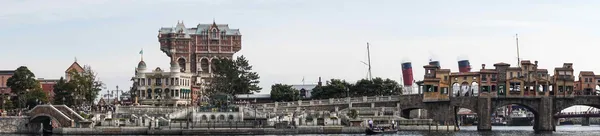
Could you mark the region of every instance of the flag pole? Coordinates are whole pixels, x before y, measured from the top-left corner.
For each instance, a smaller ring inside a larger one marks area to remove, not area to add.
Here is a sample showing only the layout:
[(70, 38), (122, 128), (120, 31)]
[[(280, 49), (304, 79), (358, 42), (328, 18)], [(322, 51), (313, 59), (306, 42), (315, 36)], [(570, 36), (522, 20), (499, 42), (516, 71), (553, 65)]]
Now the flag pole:
[(520, 66), (520, 62), (521, 64), (520, 59), (519, 47), (518, 34), (515, 34), (516, 42), (517, 51), (517, 55), (518, 63), (517, 64), (519, 68)]
[(143, 47), (140, 52), (141, 57), (141, 61), (143, 61)]

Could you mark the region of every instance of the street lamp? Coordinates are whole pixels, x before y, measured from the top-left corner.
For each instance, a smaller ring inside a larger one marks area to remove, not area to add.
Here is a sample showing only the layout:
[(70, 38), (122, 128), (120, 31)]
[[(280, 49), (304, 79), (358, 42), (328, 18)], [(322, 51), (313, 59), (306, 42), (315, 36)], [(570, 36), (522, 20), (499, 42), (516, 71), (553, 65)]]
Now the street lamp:
[(116, 99), (117, 103), (121, 102), (119, 100), (119, 87), (117, 84), (116, 89)]
[(347, 97), (349, 97), (349, 88), (347, 87), (345, 87), (346, 91)]

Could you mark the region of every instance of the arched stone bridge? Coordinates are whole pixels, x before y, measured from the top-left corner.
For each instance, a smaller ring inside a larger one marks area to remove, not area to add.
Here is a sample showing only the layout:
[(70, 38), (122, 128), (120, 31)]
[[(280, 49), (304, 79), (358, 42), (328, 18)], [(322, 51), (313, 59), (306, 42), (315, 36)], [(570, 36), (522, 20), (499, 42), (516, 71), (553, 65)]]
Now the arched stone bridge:
[(411, 95), (385, 96), (346, 98), (318, 100), (305, 101), (283, 102), (260, 104), (255, 104), (258, 110), (267, 113), (291, 111), (303, 109), (306, 110), (321, 110), (336, 111), (351, 107), (395, 107), (398, 112), (402, 113), (402, 117), (408, 117), (409, 110), (420, 109), (424, 109), (428, 111), (428, 118), (432, 119), (441, 124), (457, 125), (456, 115), (459, 108), (467, 108), (478, 114), (479, 118), (478, 130), (483, 131), (491, 130), (491, 115), (494, 110), (502, 106), (513, 104), (519, 105), (524, 107), (531, 111), (535, 115), (534, 130), (539, 131), (554, 131), (556, 124), (555, 114), (569, 107), (577, 105), (585, 105), (600, 108), (600, 96), (492, 96), (483, 94), (479, 96), (451, 97), (447, 100), (431, 101), (423, 101), (423, 95), (417, 94)]
[(30, 117), (30, 122), (34, 122), (38, 123), (36, 121), (40, 120), (40, 118), (50, 118), (51, 122), (56, 124), (52, 125), (58, 127), (76, 127), (78, 122), (86, 120), (73, 110), (65, 105), (37, 105), (37, 106), (30, 110), (25, 113), (26, 115)]

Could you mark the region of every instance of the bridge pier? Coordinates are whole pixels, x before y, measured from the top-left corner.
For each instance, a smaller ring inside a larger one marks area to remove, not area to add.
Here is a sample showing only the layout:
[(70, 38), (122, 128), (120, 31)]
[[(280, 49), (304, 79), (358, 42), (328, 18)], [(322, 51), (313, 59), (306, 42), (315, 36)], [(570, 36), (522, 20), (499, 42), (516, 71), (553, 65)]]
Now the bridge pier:
[(590, 126), (590, 118), (588, 117), (583, 117), (582, 120), (582, 126)]
[(477, 104), (478, 102), (477, 108), (480, 113), (478, 113), (479, 118), (478, 119), (478, 123), (479, 121), (477, 128), (478, 131), (491, 131), (492, 128), (491, 123), (491, 113), (493, 109), (491, 107), (491, 98), (477, 98)]
[(453, 106), (451, 106), (449, 102), (445, 102), (443, 103), (432, 103), (426, 106), (427, 114), (427, 118), (432, 119), (441, 125), (455, 125), (456, 120), (454, 119), (456, 118), (453, 113), (455, 112), (455, 110)]
[(543, 97), (545, 98), (540, 98), (539, 109), (537, 109), (537, 114), (535, 115), (534, 126), (534, 131), (539, 132), (554, 131), (555, 127), (554, 128), (555, 123), (552, 122), (554, 122), (553, 111), (553, 107), (551, 106), (546, 106), (549, 105), (553, 105), (553, 99), (549, 97)]

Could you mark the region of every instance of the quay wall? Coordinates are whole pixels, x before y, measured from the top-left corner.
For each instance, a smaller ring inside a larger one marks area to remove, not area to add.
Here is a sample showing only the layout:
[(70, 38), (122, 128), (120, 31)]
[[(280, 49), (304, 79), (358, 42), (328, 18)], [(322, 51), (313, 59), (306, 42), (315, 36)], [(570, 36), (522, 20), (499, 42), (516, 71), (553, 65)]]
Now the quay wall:
[(24, 116), (2, 116), (4, 117), (0, 117), (0, 134), (9, 134), (7, 133), (14, 134), (29, 134), (41, 132), (41, 124), (33, 123), (29, 124), (29, 121), (30, 117)]
[[(148, 129), (148, 127), (108, 127), (86, 128), (55, 128), (53, 131), (54, 134), (69, 135), (92, 135), (90, 134), (99, 135), (284, 135), (307, 134), (365, 134), (365, 127), (354, 127), (332, 126), (311, 126), (309, 127), (299, 127), (295, 129), (286, 129), (264, 128), (213, 128), (209, 129), (205, 128), (183, 129), (177, 128), (172, 128)], [(452, 126), (431, 126), (426, 125), (422, 126), (399, 126), (398, 128), (403, 131), (455, 131), (459, 129)]]

